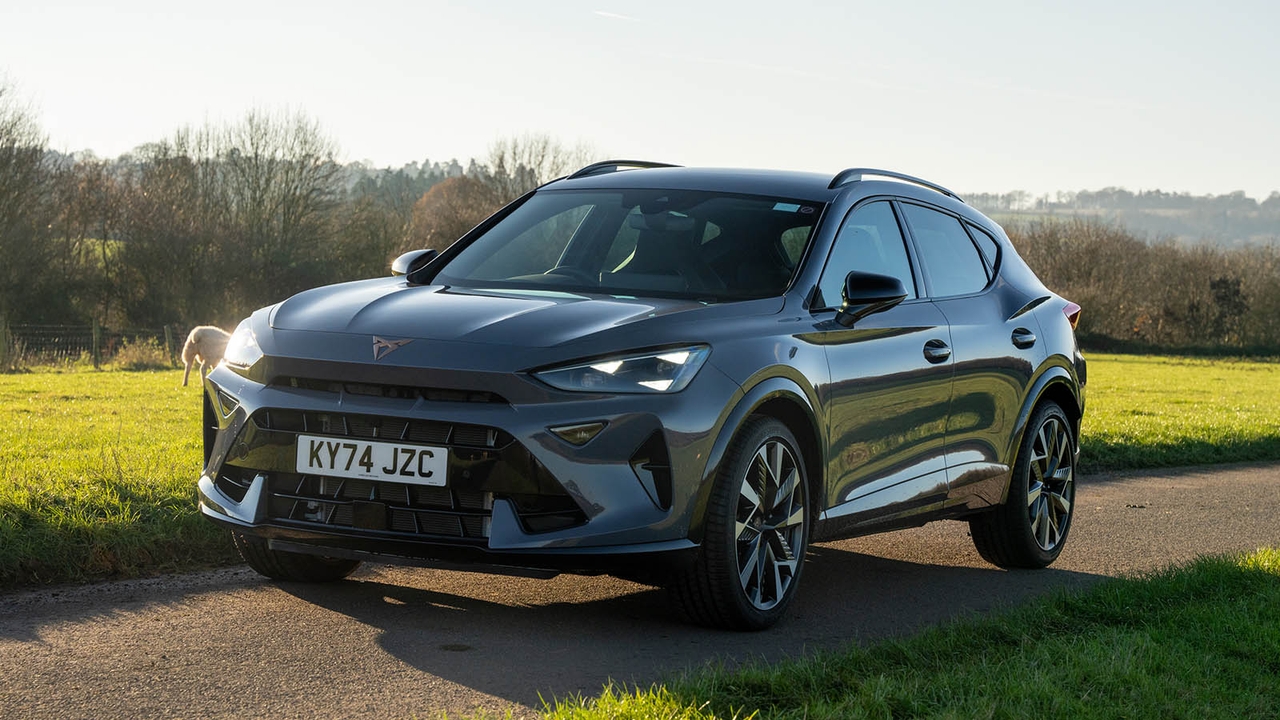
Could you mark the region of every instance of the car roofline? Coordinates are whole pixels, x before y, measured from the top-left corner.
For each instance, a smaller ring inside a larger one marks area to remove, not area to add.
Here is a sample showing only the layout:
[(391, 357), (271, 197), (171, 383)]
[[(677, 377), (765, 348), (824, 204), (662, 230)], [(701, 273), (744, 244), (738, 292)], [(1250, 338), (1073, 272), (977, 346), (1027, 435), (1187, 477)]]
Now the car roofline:
[[(545, 183), (540, 189), (564, 182), (599, 177), (603, 182), (590, 184), (600, 188), (647, 187), (641, 177), (653, 177), (648, 171), (655, 171), (666, 180), (679, 177), (688, 181), (684, 189), (695, 189), (705, 184), (714, 186), (716, 179), (741, 180), (743, 175), (753, 176), (759, 181), (761, 194), (770, 194), (765, 188), (771, 178), (792, 191), (801, 190), (813, 200), (832, 201), (854, 188), (855, 183), (885, 179), (909, 184), (935, 192), (961, 203), (965, 202), (958, 194), (939, 184), (911, 175), (889, 170), (859, 167), (848, 168), (831, 177), (821, 174), (781, 170), (689, 167), (668, 163), (642, 160), (612, 159), (589, 164), (570, 174)], [(602, 177), (625, 173), (631, 177), (626, 179)]]

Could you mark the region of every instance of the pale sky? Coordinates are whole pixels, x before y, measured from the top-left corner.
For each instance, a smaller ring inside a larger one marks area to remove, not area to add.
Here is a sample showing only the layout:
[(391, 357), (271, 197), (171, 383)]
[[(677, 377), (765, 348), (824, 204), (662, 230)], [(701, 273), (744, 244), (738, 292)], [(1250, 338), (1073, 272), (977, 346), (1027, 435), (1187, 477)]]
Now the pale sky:
[(1115, 186), (1206, 194), (1242, 190), (1259, 199), (1280, 188), (1280, 3), (1275, 0), (1183, 0), (894, 2), (581, 0), (439, 2), (222, 0), (214, 4), (163, 0), (0, 0), (0, 73), (33, 108), (53, 148), (112, 157), (188, 125), (238, 120), (250, 109), (302, 111), (315, 118), (342, 149), (343, 158), (396, 166), (412, 161), (480, 158), (498, 137), (543, 131), (567, 143), (586, 142), (607, 156), (700, 165), (784, 168), (832, 173), (849, 166), (881, 167), (919, 175), (963, 192), (1025, 190), (1037, 193)]

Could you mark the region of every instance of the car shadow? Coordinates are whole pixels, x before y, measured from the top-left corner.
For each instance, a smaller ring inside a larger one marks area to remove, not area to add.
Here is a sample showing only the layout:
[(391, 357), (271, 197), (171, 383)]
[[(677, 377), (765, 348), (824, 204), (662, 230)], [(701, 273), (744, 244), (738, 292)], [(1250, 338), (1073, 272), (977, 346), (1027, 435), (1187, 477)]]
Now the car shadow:
[(712, 663), (732, 665), (751, 659), (772, 660), (905, 634), (961, 616), (1017, 603), (1055, 588), (1085, 586), (1101, 577), (1063, 570), (1005, 571), (993, 568), (927, 564), (875, 556), (831, 545), (818, 545), (811, 549), (800, 592), (787, 617), (772, 629), (753, 633), (721, 631), (685, 625), (669, 610), (661, 590), (610, 579), (591, 580), (588, 584), (619, 583), (608, 597), (574, 599), (574, 584), (584, 580), (563, 576), (550, 582), (476, 575), (472, 585), (483, 589), (464, 596), (427, 587), (434, 578), (456, 584), (441, 571), (393, 571), (393, 584), (381, 570), (338, 585), (280, 584), (281, 589), (301, 599), (380, 630), (376, 643), (382, 651), (419, 670), (506, 701), (537, 707), (542, 701), (576, 694), (595, 695), (607, 680), (646, 684), (678, 672)]

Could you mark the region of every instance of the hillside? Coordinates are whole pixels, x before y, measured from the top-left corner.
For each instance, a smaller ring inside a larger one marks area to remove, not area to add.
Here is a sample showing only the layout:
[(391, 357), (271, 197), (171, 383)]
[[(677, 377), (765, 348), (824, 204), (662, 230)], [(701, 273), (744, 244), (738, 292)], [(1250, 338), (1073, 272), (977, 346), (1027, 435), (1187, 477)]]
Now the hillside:
[(1098, 191), (1063, 192), (1035, 197), (1023, 191), (1004, 193), (974, 193), (962, 195), (966, 201), (1003, 224), (1012, 225), (1045, 218), (1093, 218), (1113, 223), (1149, 240), (1171, 239), (1188, 244), (1206, 243), (1222, 247), (1280, 244), (1280, 192), (1273, 192), (1261, 202), (1239, 191), (1224, 195), (1193, 196), (1187, 193), (1170, 193), (1157, 190), (1133, 192), (1120, 188), (1106, 188)]

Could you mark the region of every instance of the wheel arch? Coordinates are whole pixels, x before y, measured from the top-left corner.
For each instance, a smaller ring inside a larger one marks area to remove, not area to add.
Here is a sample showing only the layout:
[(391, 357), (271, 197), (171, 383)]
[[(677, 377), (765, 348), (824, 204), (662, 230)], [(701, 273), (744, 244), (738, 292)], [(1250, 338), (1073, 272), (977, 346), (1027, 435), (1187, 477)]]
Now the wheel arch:
[(702, 542), (707, 507), (714, 483), (721, 469), (729, 445), (748, 419), (756, 415), (765, 415), (779, 420), (791, 431), (800, 447), (809, 481), (810, 496), (815, 501), (823, 496), (821, 480), (825, 475), (821, 458), (822, 441), (814, 403), (797, 383), (785, 377), (774, 377), (762, 381), (747, 391), (729, 413), (709, 453), (700, 483), (690, 526), (690, 539), (698, 543)]
[(1034, 380), (1020, 408), (1015, 431), (1010, 439), (1005, 455), (1011, 467), (1016, 461), (1016, 456), (1022, 442), (1032, 415), (1040, 404), (1045, 400), (1051, 400), (1060, 406), (1068, 418), (1078, 449), (1083, 410), (1075, 376), (1066, 366), (1053, 364), (1045, 368)]

